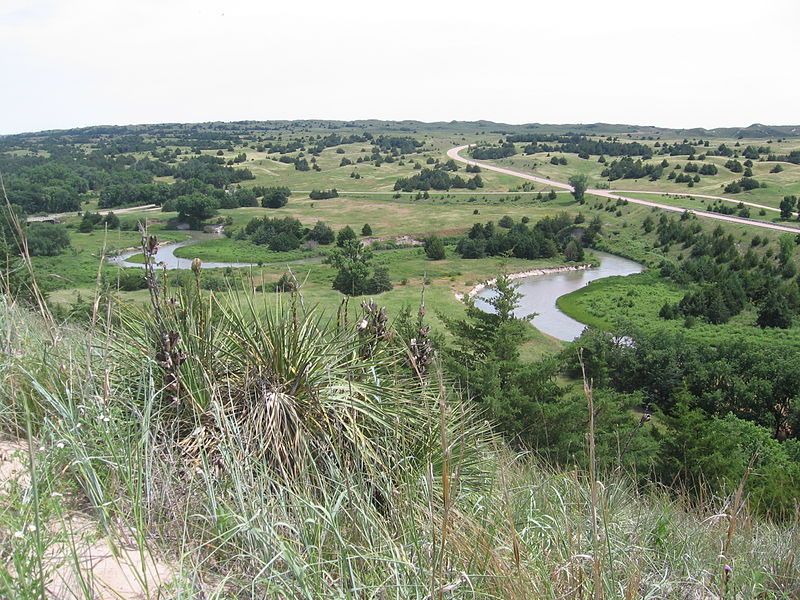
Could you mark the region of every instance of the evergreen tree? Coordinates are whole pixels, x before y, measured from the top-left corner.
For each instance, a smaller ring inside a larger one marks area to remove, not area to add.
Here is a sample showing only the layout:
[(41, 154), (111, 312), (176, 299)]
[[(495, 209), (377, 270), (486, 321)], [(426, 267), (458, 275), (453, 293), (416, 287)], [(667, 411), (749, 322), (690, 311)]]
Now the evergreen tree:
[(89, 233), (93, 231), (94, 223), (95, 223), (90, 213), (85, 213), (78, 227), (78, 233)]
[(320, 244), (325, 245), (332, 243), (334, 241), (335, 237), (333, 230), (322, 221), (317, 221), (315, 225), (308, 234), (308, 239), (315, 241)]
[(372, 250), (356, 239), (350, 238), (343, 240), (341, 245), (330, 252), (327, 260), (338, 271), (333, 283), (333, 288), (347, 295), (356, 296), (370, 292), (370, 265), (373, 255)]
[(348, 225), (339, 231), (336, 238), (336, 242), (337, 246), (341, 248), (345, 246), (348, 241), (356, 240), (357, 236), (356, 235), (352, 228)]
[(120, 229), (120, 222), (119, 217), (112, 212), (110, 212), (104, 217), (103, 222), (107, 227), (109, 229)]
[(370, 279), (368, 285), (368, 293), (373, 294), (378, 294), (392, 289), (393, 288), (387, 267), (376, 267), (371, 278)]
[(426, 256), (432, 260), (441, 260), (445, 258), (445, 247), (443, 241), (439, 237), (434, 235), (425, 240), (424, 249)]
[(507, 215), (504, 215), (498, 222), (498, 226), (503, 228), (510, 229), (514, 224), (513, 218)]
[(784, 220), (788, 220), (792, 218), (795, 207), (797, 200), (796, 196), (784, 196), (779, 206), (780, 210), (780, 217)]
[(265, 208), (280, 208), (284, 206), (288, 203), (288, 199), (291, 193), (289, 189), (285, 187), (271, 187), (263, 189), (263, 195), (262, 206)]
[(584, 252), (582, 246), (573, 238), (567, 245), (564, 252), (565, 258), (567, 261), (578, 262), (584, 260)]
[(776, 289), (769, 293), (761, 303), (758, 310), (757, 323), (762, 328), (768, 327), (787, 328), (791, 327), (793, 315), (785, 294), (782, 294)]

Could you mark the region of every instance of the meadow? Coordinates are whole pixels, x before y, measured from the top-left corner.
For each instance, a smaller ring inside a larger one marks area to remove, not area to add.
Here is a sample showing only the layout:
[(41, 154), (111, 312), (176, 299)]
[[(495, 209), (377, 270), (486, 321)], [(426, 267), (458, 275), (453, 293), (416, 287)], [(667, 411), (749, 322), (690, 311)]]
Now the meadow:
[[(79, 150), (90, 165), (107, 164), (108, 183), (79, 193), (81, 211), (96, 211), (113, 185), (151, 193), (158, 184), (212, 195), (211, 184), (177, 175), (193, 158), (205, 157), (250, 170), (253, 177), (215, 186), (217, 200), (240, 189), (285, 186), (293, 192), (281, 208), (216, 208), (195, 225), (224, 225), (227, 235), (179, 248), (175, 255), (200, 261), (193, 270), (161, 272), (154, 249), (131, 259), (142, 267), (114, 267), (104, 256), (143, 245), (138, 225), (162, 242), (189, 240), (178, 210), (132, 210), (120, 215), (122, 229), (100, 225), (83, 234), (84, 213), (61, 211), (70, 246), (56, 256), (33, 256), (3, 273), (6, 292), (0, 300), (0, 597), (151, 598), (511, 599), (654, 598), (775, 600), (800, 596), (798, 498), (800, 494), (800, 448), (795, 427), (800, 326), (795, 314), (786, 328), (757, 323), (767, 299), (785, 299), (792, 311), (800, 257), (793, 234), (694, 217), (588, 194), (578, 201), (569, 193), (482, 169), (483, 188), (395, 192), (395, 181), (446, 162), (450, 147), (530, 132), (523, 126), (367, 122), (356, 124), (309, 122), (130, 128), (106, 134), (31, 135), (0, 155), (33, 160)], [(592, 327), (574, 343), (558, 341), (503, 313), (516, 299), (501, 274), (566, 265), (570, 242), (591, 262), (593, 248), (622, 255), (646, 265), (643, 274), (599, 280), (558, 300), (561, 310)], [(347, 226), (374, 248), (371, 268), (385, 268), (392, 290), (352, 297), (333, 289), (339, 273), (328, 261), (335, 245), (308, 244), (282, 253), (241, 234), (252, 218), (295, 217), (308, 229), (321, 220), (337, 232)], [(484, 161), (564, 182), (577, 173), (589, 176), (589, 187), (669, 193), (630, 195), (696, 209), (705, 203), (679, 196), (688, 192), (716, 194), (735, 178), (719, 156), (704, 159), (721, 167), (692, 188), (665, 179), (602, 181), (598, 156), (565, 155), (567, 165), (553, 165), (545, 153)], [(530, 225), (566, 212), (565, 229), (547, 234), (559, 252), (548, 258), (523, 259), (501, 254), (464, 259), (455, 248), (474, 225), (492, 222), (500, 240), (512, 230), (498, 224), (505, 217)], [(720, 325), (699, 317), (661, 318), (662, 307), (718, 284), (735, 266), (751, 294), (742, 310)], [(731, 197), (776, 207), (784, 195), (800, 192), (800, 166), (754, 161), (754, 176), (768, 186)], [(500, 275), (498, 314), (478, 312), (456, 296)], [(651, 145), (682, 141), (690, 132), (610, 129), (606, 134)], [(796, 138), (771, 139), (712, 137), (735, 150), (752, 143), (785, 155), (800, 146)], [(419, 140), (415, 152), (381, 151), (380, 167), (369, 159), (380, 135)], [(11, 194), (29, 203), (38, 190), (24, 163)], [(363, 133), (373, 137), (311, 151), (331, 134)], [(417, 244), (433, 234), (444, 239), (444, 257), (434, 260)], [(710, 280), (679, 279), (687, 264), (706, 267)], [(150, 183), (125, 183), (133, 170), (153, 169)], [(253, 267), (207, 269), (202, 262), (255, 262)], [(301, 171), (279, 157), (288, 155), (319, 167)], [(308, 192), (333, 188), (340, 197), (312, 200)], [(778, 213), (753, 211), (750, 217), (777, 223)], [(275, 293), (273, 284), (289, 279), (296, 289)], [(598, 229), (590, 246), (579, 243), (592, 225)], [(49, 162), (32, 166), (44, 178)], [(689, 155), (665, 158), (684, 165)], [(690, 361), (714, 355), (707, 366)]]
[[(677, 258), (682, 252), (673, 248), (665, 255), (662, 248), (654, 248), (652, 235), (642, 234), (641, 225), (645, 217), (657, 218), (659, 210), (587, 195), (586, 204), (578, 205), (569, 193), (559, 192), (555, 200), (537, 199), (537, 192), (480, 193), (499, 190), (484, 189), (473, 193), (433, 193), (428, 200), (415, 199), (415, 194), (400, 195), (346, 194), (336, 198), (313, 200), (301, 192), (292, 194), (287, 205), (277, 210), (258, 207), (219, 210), (220, 218), (230, 221), (229, 229), (236, 230), (255, 217), (295, 217), (309, 228), (321, 220), (336, 230), (349, 226), (358, 232), (365, 223), (370, 225), (373, 237), (390, 241), (405, 235), (421, 241), (430, 235), (460, 236), (475, 223), (498, 221), (505, 215), (517, 220), (526, 217), (533, 221), (565, 211), (575, 215), (581, 212), (587, 220), (599, 215), (603, 223), (603, 237), (600, 248), (656, 267), (665, 257)], [(461, 259), (450, 245), (445, 261), (428, 261), (420, 248), (379, 252), (375, 264), (388, 267), (394, 289), (380, 294), (380, 301), (395, 311), (416, 302), (424, 280), (425, 294), (434, 310), (447, 315), (461, 315), (462, 308), (455, 295), (467, 291), (474, 285), (495, 275), (501, 269), (514, 272), (545, 266), (556, 266), (555, 262), (539, 263), (516, 259)], [(218, 262), (244, 261), (257, 263), (258, 267), (249, 273), (255, 286), (276, 281), (289, 269), (303, 282), (303, 293), (311, 302), (334, 311), (343, 297), (330, 286), (336, 271), (323, 262), (326, 247), (288, 252), (272, 252), (267, 247), (229, 238), (200, 242), (177, 250), (176, 255), (182, 258)], [(68, 262), (62, 257), (36, 259), (43, 271), (55, 273), (65, 263), (68, 280), (53, 286), (52, 296), (55, 302), (67, 302), (78, 294), (84, 297), (91, 296), (99, 265), (98, 257), (105, 239), (109, 249), (135, 247), (139, 236), (137, 232), (110, 232), (108, 239), (97, 231), (90, 234), (72, 233), (76, 256)], [(179, 241), (188, 237), (185, 233), (166, 230), (163, 225), (178, 214), (149, 212), (125, 214), (127, 220), (143, 218), (158, 239)], [(776, 243), (781, 234), (735, 224), (725, 224), (723, 228), (742, 240), (742, 247), (746, 247), (754, 234)], [(560, 347), (561, 343), (534, 332), (527, 351), (532, 356)], [(702, 202), (642, 194), (637, 197), (681, 206), (703, 208)], [(117, 292), (119, 297), (140, 301), (145, 297), (141, 292)], [(710, 231), (717, 223), (701, 221), (704, 229)], [(111, 278), (118, 267), (103, 267)], [(574, 316), (587, 317), (586, 313), (567, 311)], [(594, 319), (578, 319), (589, 324), (598, 324)], [(770, 214), (764, 218), (777, 221), (777, 214)]]

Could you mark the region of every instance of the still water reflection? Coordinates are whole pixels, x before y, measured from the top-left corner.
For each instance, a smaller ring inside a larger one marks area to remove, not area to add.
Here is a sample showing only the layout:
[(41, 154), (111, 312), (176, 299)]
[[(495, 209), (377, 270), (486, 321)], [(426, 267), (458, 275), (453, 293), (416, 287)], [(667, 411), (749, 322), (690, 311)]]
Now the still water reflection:
[[(539, 330), (560, 340), (571, 341), (580, 335), (585, 325), (566, 315), (557, 308), (556, 301), (559, 297), (583, 287), (590, 282), (602, 278), (613, 276), (625, 276), (643, 271), (643, 266), (631, 260), (599, 251), (592, 251), (600, 261), (600, 267), (583, 270), (562, 272), (525, 278), (516, 281), (520, 284), (518, 291), (523, 297), (515, 314), (519, 317), (533, 313), (538, 313), (532, 322)], [(491, 288), (479, 293), (475, 300), (475, 305), (484, 310), (493, 310), (483, 299), (492, 297), (496, 292)]]

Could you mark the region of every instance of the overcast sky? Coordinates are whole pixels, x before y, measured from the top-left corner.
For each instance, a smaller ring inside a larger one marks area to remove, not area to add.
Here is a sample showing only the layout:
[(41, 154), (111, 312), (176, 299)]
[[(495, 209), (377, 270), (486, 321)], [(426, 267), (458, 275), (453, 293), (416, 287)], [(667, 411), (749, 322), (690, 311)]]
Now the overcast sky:
[(88, 125), (307, 118), (344, 119), (490, 120), (512, 123), (573, 123), (604, 122), (681, 127), (800, 123), (800, 0), (680, 0), (658, 3), (635, 0), (419, 1), (275, 0), (0, 0), (0, 134)]

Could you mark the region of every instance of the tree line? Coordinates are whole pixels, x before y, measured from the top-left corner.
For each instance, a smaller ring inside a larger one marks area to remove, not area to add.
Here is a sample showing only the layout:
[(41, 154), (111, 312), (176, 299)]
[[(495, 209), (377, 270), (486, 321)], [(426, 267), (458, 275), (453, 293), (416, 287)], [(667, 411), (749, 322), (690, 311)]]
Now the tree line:
[(477, 174), (466, 180), (459, 175), (450, 175), (443, 169), (436, 169), (422, 168), (420, 172), (410, 177), (402, 178), (398, 178), (394, 186), (394, 191), (402, 191), (409, 192), (417, 190), (421, 191), (436, 190), (445, 191), (451, 188), (475, 190), (484, 186), (481, 176)]
[(465, 236), (457, 242), (456, 252), (466, 259), (476, 259), (488, 256), (511, 256), (528, 260), (563, 256), (565, 260), (577, 262), (584, 260), (584, 247), (591, 245), (602, 227), (599, 217), (595, 217), (587, 227), (583, 225), (583, 215), (573, 218), (565, 212), (553, 217), (545, 217), (530, 227), (524, 217), (522, 222), (516, 222), (509, 216), (503, 217), (496, 226), (493, 222), (475, 223)]

